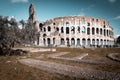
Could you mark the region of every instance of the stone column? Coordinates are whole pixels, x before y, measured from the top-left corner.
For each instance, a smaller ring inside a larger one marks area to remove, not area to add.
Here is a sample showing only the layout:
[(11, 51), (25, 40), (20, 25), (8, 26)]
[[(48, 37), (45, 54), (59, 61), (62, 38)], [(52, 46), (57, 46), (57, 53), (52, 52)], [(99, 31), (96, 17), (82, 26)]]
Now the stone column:
[(87, 36), (87, 27), (85, 25), (85, 33)]
[(53, 44), (53, 37), (51, 37), (50, 40), (50, 44), (54, 45)]
[(92, 38), (90, 38), (90, 44), (93, 45), (92, 42)]
[(80, 42), (81, 46), (83, 45), (82, 42), (82, 38), (80, 38)]
[(66, 38), (64, 38), (65, 46), (67, 46), (67, 42)]
[(106, 38), (107, 36), (107, 28), (106, 30)]
[(77, 38), (75, 36), (74, 40), (75, 38), (75, 48), (77, 45)]

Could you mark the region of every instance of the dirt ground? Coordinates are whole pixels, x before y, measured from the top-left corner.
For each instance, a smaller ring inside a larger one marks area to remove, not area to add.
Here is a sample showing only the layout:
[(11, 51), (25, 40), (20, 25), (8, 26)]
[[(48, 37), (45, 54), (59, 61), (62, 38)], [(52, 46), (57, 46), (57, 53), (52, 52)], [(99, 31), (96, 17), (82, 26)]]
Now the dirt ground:
[[(83, 68), (86, 67), (88, 69), (96, 70), (97, 69), (102, 71), (106, 71), (114, 73), (116, 73), (116, 72), (120, 74), (120, 62), (114, 61), (106, 57), (108, 54), (113, 53), (120, 53), (120, 49), (119, 48), (109, 49), (111, 48), (107, 49), (108, 48), (103, 49), (97, 48), (99, 49), (89, 49), (67, 48), (53, 48), (57, 50), (55, 51), (50, 51), (38, 52), (40, 51), (36, 52), (31, 52), (25, 55), (21, 56), (0, 56), (0, 80), (89, 80), (89, 78), (71, 76), (49, 71), (35, 68), (34, 67), (30, 67), (26, 65), (21, 64), (18, 60), (23, 59), (32, 59), (45, 61), (54, 62), (58, 64), (73, 66), (73, 67), (75, 66)], [(80, 63), (73, 62), (61, 60), (60, 59), (56, 59), (48, 57), (49, 54), (56, 54), (61, 52), (69, 52), (69, 56), (68, 54), (61, 55), (58, 57), (63, 58), (74, 58), (79, 56), (84, 53), (88, 53), (88, 56), (83, 57), (82, 60), (91, 60), (100, 62), (104, 62), (104, 61), (109, 63), (111, 65), (100, 65), (85, 63), (82, 62)], [(44, 48), (49, 50), (51, 48)], [(18, 46), (17, 48), (19, 48)], [(38, 49), (40, 48), (36, 48)], [(43, 47), (42, 49), (44, 49)], [(33, 50), (35, 50), (34, 48)]]

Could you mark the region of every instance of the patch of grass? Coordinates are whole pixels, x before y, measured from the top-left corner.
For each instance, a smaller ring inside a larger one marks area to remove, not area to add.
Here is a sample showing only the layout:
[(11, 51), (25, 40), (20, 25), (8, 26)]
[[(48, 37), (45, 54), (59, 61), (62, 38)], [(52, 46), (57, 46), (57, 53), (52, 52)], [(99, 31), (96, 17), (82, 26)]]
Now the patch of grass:
[[(68, 65), (77, 66), (84, 68), (91, 68), (105, 71), (120, 72), (119, 68), (120, 69), (119, 65), (120, 66), (119, 62), (113, 61), (106, 57), (108, 54), (113, 53), (120, 53), (120, 49), (118, 48), (99, 48), (93, 49), (87, 48), (89, 49), (84, 48), (86, 49), (74, 48), (56, 48), (57, 51), (55, 52), (47, 51), (49, 52), (43, 52), (33, 53), (31, 54), (31, 58), (37, 59), (35, 58), (42, 55), (41, 54), (45, 55), (44, 56), (44, 59), (41, 60), (44, 60), (51, 61), (64, 64)], [(112, 65), (95, 65), (83, 63), (82, 63), (66, 62), (54, 59), (48, 58), (47, 55), (50, 54), (56, 53), (56, 54), (60, 52), (70, 52), (70, 53), (60, 56), (62, 57), (71, 58), (76, 57), (84, 53), (88, 53), (90, 54), (82, 59), (85, 60), (91, 60), (95, 61), (102, 62), (106, 61)]]
[(17, 60), (18, 57), (19, 59), (19, 56), (0, 56), (0, 79), (3, 80), (86, 80), (84, 79), (77, 79), (73, 77), (66, 76), (54, 73), (52, 73), (45, 71), (30, 67), (20, 64)]
[(43, 57), (45, 58), (41, 60), (45, 60), (55, 62), (62, 64), (70, 65), (75, 66), (81, 67), (84, 68), (90, 68), (100, 70), (107, 71), (116, 72), (120, 72), (120, 66), (119, 62), (113, 61), (106, 57), (106, 55), (110, 54), (111, 53), (120, 53), (120, 49), (116, 48), (111, 48), (113, 49), (109, 48), (104, 48), (90, 49), (85, 49), (71, 48), (57, 48), (57, 51), (60, 52), (67, 52), (65, 51), (69, 52), (70, 52), (70, 53), (60, 56), (62, 57), (71, 58), (79, 56), (81, 54), (85, 53), (89, 53), (89, 56), (84, 57), (83, 60), (91, 60), (95, 61), (102, 62), (106, 61), (112, 65), (95, 65), (91, 64), (81, 63), (68, 62), (59, 60), (46, 57)]
[(87, 53), (100, 56), (106, 56), (107, 54), (114, 53), (120, 53), (120, 49), (118, 48), (98, 48), (94, 49), (88, 48), (83, 49), (77, 48), (57, 48), (57, 51), (66, 52), (66, 51), (70, 52), (69, 56), (68, 54), (62, 55), (62, 57), (68, 57), (72, 58), (73, 57), (79, 56), (80, 54)]
[[(105, 71), (116, 72), (120, 72), (120, 64), (117, 62), (113, 64), (109, 65), (97, 65), (93, 64), (81, 63), (70, 62), (64, 61), (59, 60), (51, 58), (43, 58), (42, 60), (41, 58), (40, 60), (49, 61), (61, 64), (69, 65), (73, 66), (77, 66), (81, 68), (84, 68), (93, 69)], [(38, 59), (36, 59), (38, 60), (40, 59)]]

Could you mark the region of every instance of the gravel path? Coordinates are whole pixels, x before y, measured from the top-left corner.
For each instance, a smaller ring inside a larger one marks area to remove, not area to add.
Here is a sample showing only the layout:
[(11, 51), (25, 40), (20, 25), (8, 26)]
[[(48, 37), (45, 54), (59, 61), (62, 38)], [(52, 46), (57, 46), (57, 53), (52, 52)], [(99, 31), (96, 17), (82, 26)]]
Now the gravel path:
[(84, 53), (78, 56), (73, 58), (69, 58), (61, 57), (60, 56), (67, 54), (69, 54), (69, 52), (62, 52), (58, 53), (55, 53), (47, 55), (49, 57), (54, 59), (63, 61), (70, 62), (83, 63), (89, 64), (100, 65), (112, 65), (112, 64), (106, 61), (103, 62), (91, 60), (82, 60), (83, 57), (88, 56), (88, 53)]
[(55, 53), (47, 55), (47, 56), (52, 58), (61, 56), (67, 54), (69, 54), (69, 52), (61, 52), (59, 53)]
[(31, 67), (37, 68), (43, 70), (57, 73), (73, 77), (82, 78), (84, 78), (94, 80), (120, 80), (120, 73), (107, 72), (107, 71), (96, 70), (84, 68), (79, 68), (81, 67), (67, 65), (55, 63), (55, 62), (44, 61), (32, 59), (22, 59), (18, 61), (21, 63), (27, 65)]
[(109, 58), (115, 61), (119, 61), (120, 63), (120, 58), (118, 58), (115, 56), (120, 55), (120, 53), (110, 53), (112, 54), (108, 54), (108, 58)]

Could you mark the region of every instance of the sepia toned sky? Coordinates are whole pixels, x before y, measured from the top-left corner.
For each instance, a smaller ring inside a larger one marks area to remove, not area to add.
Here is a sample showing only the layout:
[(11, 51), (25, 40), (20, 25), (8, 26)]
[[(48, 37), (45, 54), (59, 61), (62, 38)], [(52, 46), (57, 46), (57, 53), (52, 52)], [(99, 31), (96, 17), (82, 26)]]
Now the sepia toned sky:
[(110, 22), (110, 24), (114, 29), (115, 33), (115, 37), (119, 35), (120, 35), (120, 0), (0, 0), (0, 15), (5, 16), (14, 16), (17, 20), (18, 21), (22, 19), (27, 20), (29, 15), (28, 11), (29, 7), (29, 6), (32, 2), (35, 6), (37, 14), (37, 18), (39, 21), (43, 21), (57, 17), (66, 16), (77, 16), (75, 15), (84, 16), (88, 16), (92, 17), (101, 18), (106, 20)]

